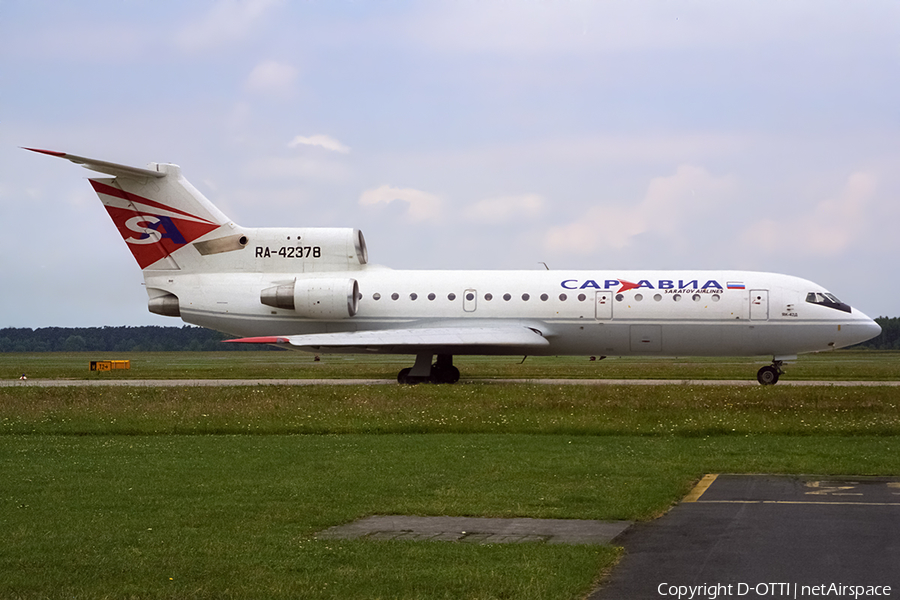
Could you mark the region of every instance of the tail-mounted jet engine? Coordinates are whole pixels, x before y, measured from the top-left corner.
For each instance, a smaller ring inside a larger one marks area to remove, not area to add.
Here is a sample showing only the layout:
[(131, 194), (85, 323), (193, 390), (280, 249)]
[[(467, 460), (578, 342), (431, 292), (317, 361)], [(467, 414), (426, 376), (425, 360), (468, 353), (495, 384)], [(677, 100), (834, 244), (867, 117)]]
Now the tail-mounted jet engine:
[(262, 290), (260, 298), (261, 303), (271, 307), (293, 311), (301, 317), (319, 319), (341, 319), (355, 316), (358, 308), (359, 294), (358, 282), (351, 278), (310, 278), (308, 279), (296, 279), (292, 282), (275, 286)]

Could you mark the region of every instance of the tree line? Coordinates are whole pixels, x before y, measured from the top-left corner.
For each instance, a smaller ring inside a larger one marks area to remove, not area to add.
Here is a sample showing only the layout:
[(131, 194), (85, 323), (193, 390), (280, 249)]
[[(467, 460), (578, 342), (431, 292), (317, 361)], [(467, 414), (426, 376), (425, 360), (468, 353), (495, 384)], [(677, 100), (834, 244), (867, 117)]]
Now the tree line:
[(234, 337), (204, 328), (186, 325), (182, 327), (138, 326), (71, 328), (62, 327), (30, 328), (0, 328), (0, 352), (71, 352), (86, 351), (109, 352), (144, 351), (230, 351), (274, 349), (270, 346), (252, 344), (226, 344), (221, 342)]
[[(226, 344), (221, 342), (234, 336), (199, 327), (186, 325), (181, 327), (164, 327), (160, 326), (67, 328), (58, 327), (36, 328), (0, 328), (0, 352), (68, 352), (87, 351), (110, 352), (141, 351), (230, 351), (276, 349), (268, 345), (246, 344)], [(883, 350), (900, 350), (900, 318), (879, 317), (874, 320), (882, 326), (882, 333), (875, 338), (853, 347)]]
[(858, 348), (866, 348), (882, 350), (900, 350), (900, 317), (878, 317), (874, 319), (882, 328), (882, 333), (878, 336), (868, 341), (853, 347)]

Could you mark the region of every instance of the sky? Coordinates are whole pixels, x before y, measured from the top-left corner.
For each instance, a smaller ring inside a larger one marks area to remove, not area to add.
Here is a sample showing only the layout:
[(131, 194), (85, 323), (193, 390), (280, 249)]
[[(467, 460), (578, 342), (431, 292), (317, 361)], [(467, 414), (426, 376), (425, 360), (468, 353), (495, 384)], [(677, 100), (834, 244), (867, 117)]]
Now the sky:
[(475, 0), (365, 2), (342, 0), (94, 1), (0, 0), (0, 327), (181, 325), (181, 320), (149, 314), (140, 271), (86, 180), (91, 173), (69, 162), (24, 151), (21, 147), (45, 148), (139, 167), (157, 161), (180, 164), (186, 177), (236, 223), (246, 226), (357, 227), (365, 232), (371, 262), (399, 269), (545, 269), (589, 269), (605, 272), (626, 269), (741, 269), (785, 273), (813, 280), (870, 316), (900, 316), (900, 4), (895, 1), (599, 1)]

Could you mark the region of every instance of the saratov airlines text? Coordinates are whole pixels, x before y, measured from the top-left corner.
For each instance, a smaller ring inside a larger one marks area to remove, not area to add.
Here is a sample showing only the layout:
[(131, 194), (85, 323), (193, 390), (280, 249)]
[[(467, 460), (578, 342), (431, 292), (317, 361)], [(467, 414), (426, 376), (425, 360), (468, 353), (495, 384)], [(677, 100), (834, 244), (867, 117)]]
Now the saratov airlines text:
[(722, 289), (723, 287), (720, 283), (715, 280), (709, 280), (700, 287), (699, 280), (677, 280), (677, 285), (675, 280), (658, 280), (655, 286), (648, 280), (641, 280), (635, 284), (617, 279), (608, 279), (603, 281), (603, 286), (594, 280), (589, 280), (580, 281), (576, 279), (568, 279), (561, 282), (561, 286), (566, 289), (572, 290), (579, 289), (610, 289), (620, 285), (626, 285), (631, 289), (643, 288), (650, 289)]

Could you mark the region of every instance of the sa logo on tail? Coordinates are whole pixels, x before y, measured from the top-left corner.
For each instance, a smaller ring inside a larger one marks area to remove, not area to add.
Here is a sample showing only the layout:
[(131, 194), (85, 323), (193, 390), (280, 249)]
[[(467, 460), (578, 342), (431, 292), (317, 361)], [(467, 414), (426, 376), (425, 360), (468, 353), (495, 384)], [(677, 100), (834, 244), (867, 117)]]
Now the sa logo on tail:
[(163, 258), (170, 257), (175, 251), (221, 226), (216, 223), (179, 209), (150, 199), (97, 180), (91, 180), (91, 184), (100, 197), (110, 216), (141, 268), (146, 268)]

